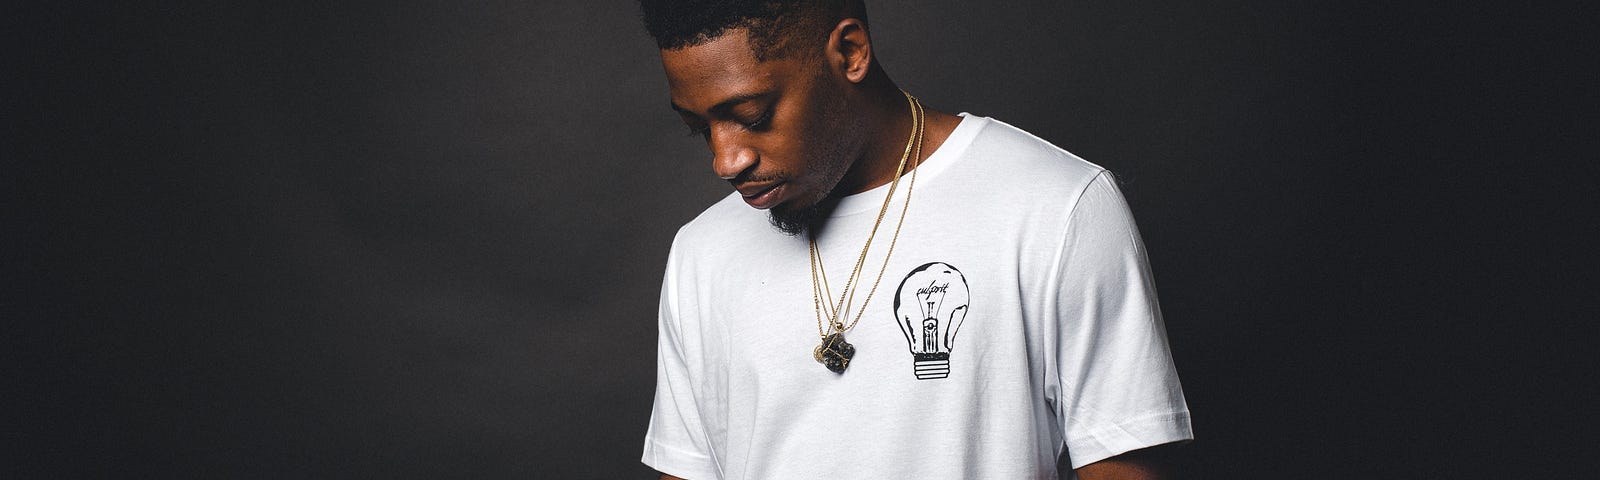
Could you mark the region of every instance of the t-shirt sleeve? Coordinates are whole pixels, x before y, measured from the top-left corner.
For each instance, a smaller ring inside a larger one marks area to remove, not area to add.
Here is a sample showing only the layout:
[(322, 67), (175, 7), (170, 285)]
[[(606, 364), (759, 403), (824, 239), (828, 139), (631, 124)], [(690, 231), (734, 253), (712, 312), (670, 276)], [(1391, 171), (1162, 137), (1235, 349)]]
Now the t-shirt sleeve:
[(645, 440), (642, 462), (660, 472), (691, 480), (715, 479), (720, 477), (699, 411), (694, 376), (688, 358), (676, 302), (676, 251), (669, 259), (663, 286), (658, 319), (657, 379), (652, 413)]
[(1063, 433), (1070, 462), (1074, 469), (1124, 452), (1192, 438), (1188, 410), (1170, 354), (1152, 276), (1140, 237), (1125, 200), (1107, 171), (1100, 173), (1084, 190), (1072, 210), (1056, 266), (1058, 327), (1055, 382), (1052, 401)]

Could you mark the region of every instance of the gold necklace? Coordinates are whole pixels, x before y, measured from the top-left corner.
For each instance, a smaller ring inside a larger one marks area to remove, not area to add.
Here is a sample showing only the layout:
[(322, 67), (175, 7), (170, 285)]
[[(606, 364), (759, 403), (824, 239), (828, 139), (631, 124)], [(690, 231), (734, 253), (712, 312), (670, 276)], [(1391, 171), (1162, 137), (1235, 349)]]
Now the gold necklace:
[[(812, 351), (816, 360), (834, 373), (843, 373), (855, 352), (854, 346), (845, 341), (843, 334), (859, 322), (879, 284), (885, 271), (904, 221), (917, 175), (914, 167), (903, 206), (882, 265), (864, 301), (848, 325), (841, 321), (849, 318), (849, 308), (859, 287), (858, 281), (877, 230), (883, 220), (908, 161), (913, 155), (920, 160), (922, 139), (925, 132), (925, 115), (919, 100), (902, 90), (909, 103), (913, 118), (912, 132), (886, 196), (867, 239), (841, 294), (837, 306), (828, 305), (822, 298), (832, 298), (814, 234), (808, 234), (814, 306), (821, 343)], [(828, 320), (824, 328), (824, 316)]]

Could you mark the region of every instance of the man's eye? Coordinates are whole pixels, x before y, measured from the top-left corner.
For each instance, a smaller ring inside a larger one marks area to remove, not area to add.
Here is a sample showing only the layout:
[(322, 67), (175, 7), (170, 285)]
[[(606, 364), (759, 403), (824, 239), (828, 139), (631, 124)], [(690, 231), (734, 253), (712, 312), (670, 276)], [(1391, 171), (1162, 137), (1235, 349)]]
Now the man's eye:
[(755, 130), (764, 129), (772, 118), (772, 113), (769, 111), (764, 113), (756, 119), (745, 124), (744, 127), (748, 130)]

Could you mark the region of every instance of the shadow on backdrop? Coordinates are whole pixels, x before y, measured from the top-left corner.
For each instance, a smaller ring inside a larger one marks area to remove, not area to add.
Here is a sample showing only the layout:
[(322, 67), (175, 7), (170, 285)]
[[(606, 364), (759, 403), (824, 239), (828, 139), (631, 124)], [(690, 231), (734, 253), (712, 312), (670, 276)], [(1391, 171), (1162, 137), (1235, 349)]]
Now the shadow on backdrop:
[[(6, 371), (5, 477), (413, 478), (650, 478), (638, 459), (653, 386), (654, 316), (664, 256), (675, 229), (729, 190), (709, 172), (708, 156), (669, 111), (658, 59), (629, 2), (407, 2), (366, 6), (51, 4), (8, 6), (5, 137), (4, 367)], [(878, 54), (902, 85), (936, 108), (987, 115), (1018, 125), (1118, 173), (1146, 239), (1198, 438), (1177, 461), (1195, 478), (1487, 478), (1497, 473), (1549, 479), (1589, 470), (1574, 462), (1528, 462), (1527, 455), (1584, 460), (1577, 419), (1598, 390), (1578, 347), (1593, 335), (1595, 267), (1575, 254), (1595, 237), (1593, 167), (1563, 164), (1595, 152), (1594, 89), (1574, 85), (1595, 55), (1593, 7), (1523, 9), (1495, 4), (1434, 8), (1253, 1), (1206, 5), (1019, 2), (1000, 9), (957, 2), (870, 2)]]

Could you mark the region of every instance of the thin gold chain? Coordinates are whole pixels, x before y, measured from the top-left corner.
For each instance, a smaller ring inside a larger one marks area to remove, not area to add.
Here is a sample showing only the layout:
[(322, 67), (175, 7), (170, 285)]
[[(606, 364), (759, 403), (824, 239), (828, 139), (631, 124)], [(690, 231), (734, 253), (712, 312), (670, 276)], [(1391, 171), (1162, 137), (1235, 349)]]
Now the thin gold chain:
[[(902, 92), (907, 98), (913, 112), (913, 130), (891, 186), (884, 203), (881, 207), (873, 228), (851, 275), (847, 279), (847, 283), (837, 306), (821, 303), (821, 310), (825, 310), (832, 331), (842, 332), (848, 330), (858, 323), (877, 287), (885, 270), (903, 222), (917, 174), (913, 168), (912, 178), (896, 229), (891, 239), (891, 244), (877, 278), (865, 301), (849, 325), (845, 325), (839, 321), (839, 317), (849, 318), (847, 307), (853, 304), (853, 297), (859, 288), (852, 288), (855, 281), (859, 280), (864, 263), (877, 229), (885, 215), (909, 158), (920, 158), (925, 118), (919, 101), (908, 93)], [(813, 238), (811, 244), (814, 270), (813, 287), (817, 286), (816, 277), (821, 277), (822, 298), (832, 298), (821, 256)], [(819, 335), (826, 336), (828, 332), (822, 325), (819, 311)]]
[[(925, 115), (919, 100), (902, 90), (909, 103), (913, 118), (912, 132), (885, 199), (867, 239), (841, 294), (837, 306), (830, 305), (821, 299), (832, 297), (814, 234), (808, 235), (814, 301), (819, 336), (826, 337), (832, 332), (843, 332), (852, 328), (859, 322), (882, 279), (904, 221), (917, 174), (914, 167), (903, 206), (882, 265), (863, 303), (847, 326), (840, 321), (840, 317), (849, 318), (846, 308), (852, 304), (863, 267), (875, 234), (885, 215), (909, 159), (914, 157), (920, 160), (922, 139), (925, 133)], [(823, 325), (827, 316), (827, 327)]]
[[(917, 177), (917, 170), (913, 166), (906, 199), (903, 203), (902, 210), (889, 246), (879, 272), (861, 308), (849, 325), (843, 325), (838, 322), (839, 315), (837, 310), (825, 311), (835, 331), (842, 332), (853, 328), (861, 319), (885, 271), (889, 259), (897, 242), (898, 234), (903, 224)], [(831, 289), (828, 284), (824, 265), (820, 258), (819, 249), (813, 245), (816, 270), (813, 274), (813, 286), (816, 287), (816, 277), (821, 276), (822, 296), (826, 298), (831, 298)], [(915, 145), (912, 157), (920, 159), (921, 154), (923, 130), (919, 128), (914, 139)], [(914, 125), (924, 118), (920, 102), (913, 98)], [(841, 297), (841, 305), (849, 305), (845, 299)], [(830, 307), (827, 303), (822, 303), (823, 308)], [(852, 291), (849, 302), (853, 302), (853, 293)], [(819, 332), (822, 331), (819, 318)], [(893, 185), (889, 193), (892, 197)]]
[[(850, 324), (843, 327), (841, 331), (848, 330), (854, 327), (860, 320), (866, 308), (880, 283), (896, 244), (899, 232), (903, 224), (909, 205), (910, 197), (916, 183), (917, 169), (913, 167), (906, 195), (906, 199), (903, 203), (902, 211), (898, 220), (883, 262), (871, 288), (870, 288), (866, 298), (857, 314)], [(920, 159), (923, 132), (919, 128), (914, 156)], [(920, 103), (913, 98), (913, 102), (918, 119), (922, 121), (923, 113)]]

